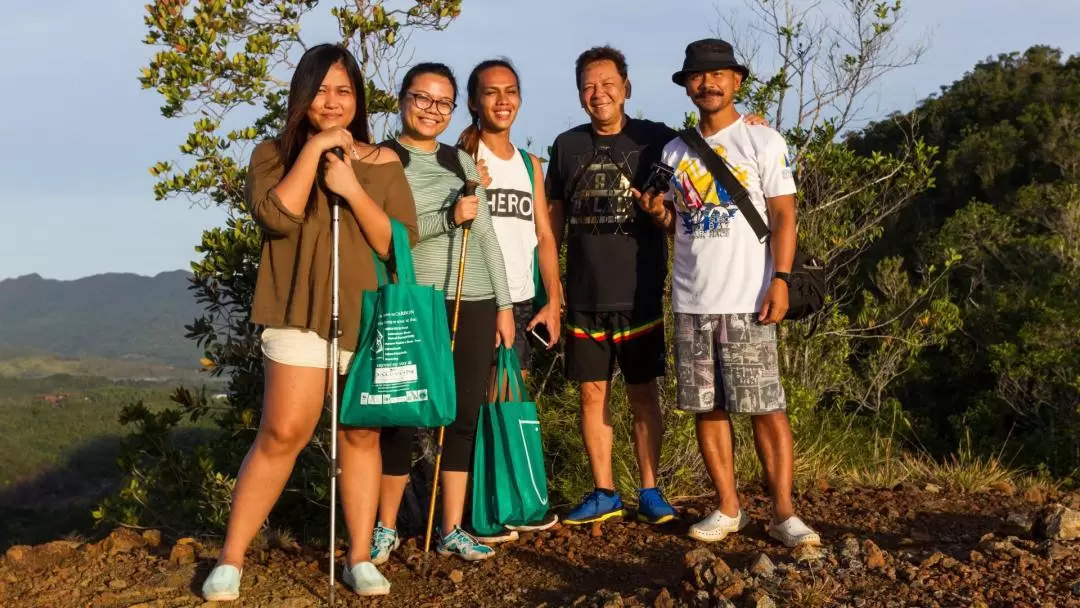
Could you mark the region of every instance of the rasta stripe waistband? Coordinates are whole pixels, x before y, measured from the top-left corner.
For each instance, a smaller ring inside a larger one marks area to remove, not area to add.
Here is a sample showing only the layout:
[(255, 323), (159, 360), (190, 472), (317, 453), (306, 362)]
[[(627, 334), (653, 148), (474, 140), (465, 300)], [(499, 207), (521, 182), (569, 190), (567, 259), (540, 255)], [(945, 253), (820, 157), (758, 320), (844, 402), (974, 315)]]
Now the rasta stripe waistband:
[[(663, 317), (653, 321), (637, 326), (610, 332), (610, 340), (614, 343), (618, 343), (639, 337), (663, 326)], [(592, 339), (598, 341), (606, 341), (609, 337), (609, 332), (605, 330), (590, 330), (572, 325), (568, 325), (568, 329), (574, 338), (585, 339)]]

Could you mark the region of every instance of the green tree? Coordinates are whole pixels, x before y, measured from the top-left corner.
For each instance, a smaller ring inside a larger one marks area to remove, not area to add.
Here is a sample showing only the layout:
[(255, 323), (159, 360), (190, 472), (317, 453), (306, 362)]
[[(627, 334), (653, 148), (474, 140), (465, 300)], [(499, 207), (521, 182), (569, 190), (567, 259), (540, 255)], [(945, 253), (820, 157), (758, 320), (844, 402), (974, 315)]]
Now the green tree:
[[(888, 227), (891, 236), (882, 241), (879, 253), (936, 262), (956, 250), (963, 259), (947, 282), (949, 290), (962, 307), (965, 330), (950, 337), (945, 347), (922, 358), (918, 378), (909, 384), (902, 398), (943, 446), (953, 445), (970, 430), (974, 445), (984, 454), (1004, 453), (1016, 462), (1076, 478), (1080, 467), (1080, 334), (1073, 325), (1080, 311), (1080, 280), (1077, 245), (1080, 223), (1080, 57), (1063, 58), (1059, 50), (1037, 45), (1022, 53), (1004, 54), (977, 64), (973, 70), (903, 118), (917, 122), (925, 139), (942, 150), (943, 163), (936, 169), (936, 188), (925, 192)], [(858, 145), (868, 153), (889, 153), (902, 137), (891, 123), (882, 123), (867, 131)]]
[[(205, 350), (203, 365), (213, 376), (228, 376), (228, 402), (215, 402), (205, 393), (179, 387), (173, 396), (174, 407), (155, 412), (138, 402), (124, 409), (121, 420), (134, 428), (121, 464), (128, 478), (125, 486), (96, 510), (95, 519), (197, 530), (222, 529), (227, 518), (235, 472), (254, 437), (260, 419), (263, 379), (256, 329), (248, 322), (260, 250), (260, 234), (245, 205), (244, 188), (247, 161), (253, 144), (277, 134), (283, 124), (288, 81), (296, 61), (307, 46), (300, 23), (312, 13), (325, 12), (336, 20), (341, 41), (353, 51), (365, 72), (367, 107), (376, 122), (396, 111), (396, 100), (391, 91), (398, 59), (413, 31), (445, 29), (460, 14), (461, 0), (342, 0), (329, 9), (314, 0), (255, 1), (251, 0), (155, 0), (146, 6), (147, 44), (158, 50), (139, 78), (143, 88), (154, 89), (163, 97), (162, 117), (190, 121), (191, 131), (180, 146), (183, 162), (160, 162), (151, 167), (157, 200), (183, 197), (197, 204), (223, 207), (228, 217), (224, 226), (206, 231), (197, 249), (203, 258), (193, 265), (192, 290), (206, 312), (189, 326), (187, 336)], [(287, 521), (305, 502), (325, 503), (328, 483), (325, 429), (302, 455), (275, 514)], [(195, 420), (209, 415), (220, 429), (217, 439), (189, 451), (175, 444), (173, 431), (183, 418)]]

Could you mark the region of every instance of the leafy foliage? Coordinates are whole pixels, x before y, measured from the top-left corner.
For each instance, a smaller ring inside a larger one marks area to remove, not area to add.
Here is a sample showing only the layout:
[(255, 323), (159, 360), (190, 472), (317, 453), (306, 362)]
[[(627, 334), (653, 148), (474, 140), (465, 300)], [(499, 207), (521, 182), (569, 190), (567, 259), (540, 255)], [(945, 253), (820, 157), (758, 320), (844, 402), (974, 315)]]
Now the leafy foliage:
[[(921, 195), (889, 228), (897, 236), (884, 241), (880, 253), (937, 262), (955, 253), (963, 259), (948, 281), (948, 290), (962, 309), (965, 331), (952, 335), (939, 353), (922, 360), (919, 379), (907, 387), (903, 400), (946, 445), (971, 432), (973, 448), (983, 455), (1004, 451), (1012, 460), (1060, 475), (1078, 476), (1080, 464), (1080, 334), (1073, 326), (1080, 312), (1080, 259), (1076, 245), (1080, 236), (1080, 139), (1080, 58), (1063, 59), (1058, 50), (1038, 46), (981, 62), (969, 73), (909, 114), (920, 123), (928, 141), (941, 148), (944, 160), (936, 171), (936, 188)], [(899, 136), (889, 123), (870, 129), (858, 145), (868, 150), (892, 150)]]

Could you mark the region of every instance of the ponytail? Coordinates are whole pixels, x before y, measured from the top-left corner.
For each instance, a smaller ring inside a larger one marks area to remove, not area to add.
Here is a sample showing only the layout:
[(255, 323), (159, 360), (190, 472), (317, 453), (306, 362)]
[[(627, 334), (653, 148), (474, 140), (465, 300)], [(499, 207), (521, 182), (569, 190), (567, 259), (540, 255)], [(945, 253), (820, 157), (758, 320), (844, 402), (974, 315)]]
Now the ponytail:
[(469, 126), (462, 131), (457, 142), (457, 147), (465, 152), (475, 160), (478, 154), (479, 145), (481, 137), (481, 130), (479, 124), (479, 116), (470, 107), (470, 114), (474, 117)]

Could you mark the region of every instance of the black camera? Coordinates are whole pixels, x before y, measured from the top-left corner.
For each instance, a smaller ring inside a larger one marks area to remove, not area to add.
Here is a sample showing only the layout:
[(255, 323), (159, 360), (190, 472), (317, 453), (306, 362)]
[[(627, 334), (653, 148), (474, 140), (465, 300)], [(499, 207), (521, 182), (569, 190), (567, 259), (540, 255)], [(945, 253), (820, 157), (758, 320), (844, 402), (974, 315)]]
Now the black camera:
[(674, 174), (674, 168), (660, 162), (654, 162), (651, 168), (651, 171), (642, 190), (643, 193), (652, 190), (659, 193), (666, 193), (670, 188), (670, 184)]

